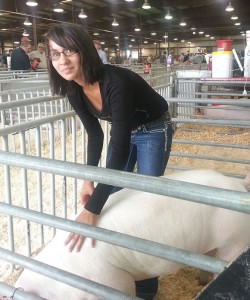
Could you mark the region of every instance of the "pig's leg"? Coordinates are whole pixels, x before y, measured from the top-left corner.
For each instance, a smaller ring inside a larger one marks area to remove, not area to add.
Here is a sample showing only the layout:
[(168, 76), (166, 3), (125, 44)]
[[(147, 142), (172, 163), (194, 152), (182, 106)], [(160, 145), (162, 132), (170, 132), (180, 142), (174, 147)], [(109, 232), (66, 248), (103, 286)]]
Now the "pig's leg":
[[(207, 271), (201, 270), (200, 271), (199, 278), (199, 282), (201, 285), (205, 285), (207, 284), (213, 279), (214, 275), (214, 274)], [(215, 257), (217, 253), (217, 249), (215, 249), (210, 251), (206, 253), (204, 254), (211, 257)]]
[[(99, 282), (101, 283), (108, 286), (118, 290), (122, 292), (131, 296), (135, 296), (136, 295), (135, 282), (133, 277), (129, 273), (125, 271), (120, 269), (116, 269), (116, 271), (108, 272), (110, 274), (107, 276), (107, 280), (102, 281), (104, 282)], [(108, 279), (109, 277), (110, 279), (110, 280)]]
[[(218, 250), (217, 258), (230, 262), (237, 258), (243, 250), (244, 249), (245, 249), (247, 245), (245, 244), (243, 245), (239, 243), (238, 245), (237, 243), (237, 239), (235, 242), (236, 244), (232, 246), (233, 245), (229, 245), (222, 248)], [(240, 232), (239, 233), (240, 235)]]

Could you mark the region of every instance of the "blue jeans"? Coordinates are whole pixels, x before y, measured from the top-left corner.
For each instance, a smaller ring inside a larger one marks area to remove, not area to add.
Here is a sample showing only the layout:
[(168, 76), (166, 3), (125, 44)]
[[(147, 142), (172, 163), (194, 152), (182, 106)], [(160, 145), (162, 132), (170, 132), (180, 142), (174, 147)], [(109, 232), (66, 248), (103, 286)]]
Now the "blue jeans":
[[(169, 157), (171, 149), (173, 132), (172, 124), (168, 124), (165, 122), (161, 122), (157, 124), (148, 124), (141, 126), (131, 133), (131, 143), (129, 156), (124, 171), (133, 172), (136, 162), (137, 164), (137, 173), (139, 174), (155, 176), (163, 176)], [(158, 289), (158, 277), (152, 278), (135, 282), (136, 288), (136, 296), (148, 300), (152, 300), (156, 294)], [(111, 154), (111, 148), (109, 144), (107, 156), (107, 162), (110, 158)], [(113, 187), (112, 193), (119, 191), (121, 187)]]
[[(158, 123), (160, 124), (143, 125), (141, 126), (131, 133), (131, 140), (130, 151), (129, 155), (128, 160), (123, 170), (129, 172), (133, 172), (137, 162), (137, 173), (139, 174), (155, 176), (163, 176), (169, 157), (171, 149), (172, 142), (173, 130), (172, 125), (165, 122)], [(107, 162), (110, 158), (111, 154), (111, 148), (109, 144), (107, 156)]]

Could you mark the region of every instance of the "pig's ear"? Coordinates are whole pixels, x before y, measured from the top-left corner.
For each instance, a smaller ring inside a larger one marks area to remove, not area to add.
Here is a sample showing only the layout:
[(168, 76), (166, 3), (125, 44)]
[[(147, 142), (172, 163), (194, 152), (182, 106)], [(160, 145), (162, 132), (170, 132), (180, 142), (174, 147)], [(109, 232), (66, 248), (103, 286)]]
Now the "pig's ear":
[(246, 188), (250, 188), (250, 167), (247, 166), (246, 169), (247, 173), (245, 178), (242, 182), (242, 183)]
[(242, 183), (245, 188), (248, 189), (250, 188), (250, 182), (249, 179), (248, 181), (246, 177), (243, 181), (242, 179)]

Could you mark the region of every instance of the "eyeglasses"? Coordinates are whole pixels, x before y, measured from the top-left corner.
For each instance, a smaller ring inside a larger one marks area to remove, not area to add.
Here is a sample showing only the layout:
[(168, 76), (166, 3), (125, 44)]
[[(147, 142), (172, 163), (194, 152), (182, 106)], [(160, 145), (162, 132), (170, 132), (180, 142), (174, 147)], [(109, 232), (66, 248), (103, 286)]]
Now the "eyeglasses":
[(61, 53), (63, 53), (66, 57), (73, 56), (74, 54), (78, 52), (78, 50), (74, 50), (64, 49), (64, 50), (60, 52), (56, 51), (51, 51), (49, 55), (50, 60), (54, 61), (55, 60), (59, 60), (60, 56), (61, 58)]

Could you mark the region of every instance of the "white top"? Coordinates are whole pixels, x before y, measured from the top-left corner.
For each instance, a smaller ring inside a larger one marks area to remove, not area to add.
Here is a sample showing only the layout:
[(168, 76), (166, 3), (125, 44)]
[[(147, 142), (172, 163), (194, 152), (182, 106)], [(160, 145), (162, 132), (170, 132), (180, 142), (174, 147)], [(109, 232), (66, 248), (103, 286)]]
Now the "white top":
[(108, 64), (108, 59), (107, 61), (106, 53), (102, 50), (101, 49), (97, 50), (97, 51), (101, 59), (104, 64)]

